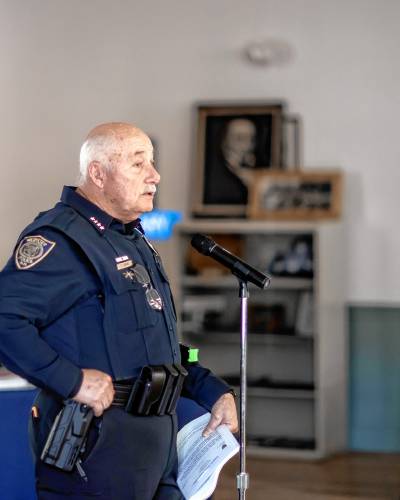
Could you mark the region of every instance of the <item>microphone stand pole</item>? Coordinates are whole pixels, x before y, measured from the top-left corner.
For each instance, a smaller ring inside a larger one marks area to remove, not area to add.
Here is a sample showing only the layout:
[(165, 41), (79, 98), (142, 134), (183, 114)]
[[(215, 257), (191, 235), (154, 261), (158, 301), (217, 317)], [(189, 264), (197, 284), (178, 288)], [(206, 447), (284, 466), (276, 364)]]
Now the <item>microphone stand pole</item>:
[(247, 357), (248, 311), (248, 301), (249, 293), (247, 283), (239, 279), (239, 295), (241, 302), (241, 350), (240, 373), (240, 413), (239, 417), (240, 429), (239, 439), (240, 451), (240, 471), (237, 475), (237, 487), (239, 494), (239, 499), (244, 500), (246, 496), (246, 490), (249, 486), (249, 476), (246, 470), (246, 433), (247, 377)]

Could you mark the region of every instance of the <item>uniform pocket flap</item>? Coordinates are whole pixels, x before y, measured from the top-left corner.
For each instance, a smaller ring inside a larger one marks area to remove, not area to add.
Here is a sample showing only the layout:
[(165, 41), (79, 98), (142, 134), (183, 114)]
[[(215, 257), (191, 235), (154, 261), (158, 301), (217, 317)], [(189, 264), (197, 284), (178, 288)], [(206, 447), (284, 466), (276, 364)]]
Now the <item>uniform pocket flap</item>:
[(144, 289), (142, 285), (125, 274), (129, 271), (116, 271), (110, 276), (110, 280), (112, 285), (112, 287), (117, 295), (120, 295), (129, 291), (136, 291)]

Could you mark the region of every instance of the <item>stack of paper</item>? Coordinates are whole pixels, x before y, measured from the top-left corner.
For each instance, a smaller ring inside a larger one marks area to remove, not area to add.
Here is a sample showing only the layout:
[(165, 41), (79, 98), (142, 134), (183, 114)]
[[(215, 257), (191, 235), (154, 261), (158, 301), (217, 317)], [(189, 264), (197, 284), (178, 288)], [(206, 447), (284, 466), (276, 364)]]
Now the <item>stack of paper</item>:
[(221, 425), (210, 435), (206, 438), (201, 435), (210, 418), (210, 413), (206, 413), (185, 425), (178, 433), (177, 444), (179, 469), (178, 467), (178, 485), (186, 500), (203, 500), (210, 497), (216, 487), (219, 474), (224, 464), (239, 451), (239, 445), (235, 438), (226, 425)]

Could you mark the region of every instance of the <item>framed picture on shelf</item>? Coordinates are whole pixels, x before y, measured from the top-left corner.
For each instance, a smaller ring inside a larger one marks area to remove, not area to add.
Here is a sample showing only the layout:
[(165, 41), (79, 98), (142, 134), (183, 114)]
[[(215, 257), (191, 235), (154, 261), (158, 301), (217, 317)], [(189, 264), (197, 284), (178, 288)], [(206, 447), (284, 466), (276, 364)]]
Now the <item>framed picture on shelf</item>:
[(249, 198), (249, 188), (253, 183), (254, 174), (259, 170), (282, 170), (282, 135), (283, 103), (278, 103), (260, 104), (227, 104), (199, 105), (197, 109), (198, 128), (197, 133), (195, 182), (193, 209), (194, 216), (246, 216)]
[(267, 170), (260, 170), (254, 178), (250, 193), (248, 216), (257, 219), (284, 220), (313, 220), (338, 218), (341, 214), (342, 194), (342, 173), (337, 170), (319, 170), (284, 172), (271, 172)]

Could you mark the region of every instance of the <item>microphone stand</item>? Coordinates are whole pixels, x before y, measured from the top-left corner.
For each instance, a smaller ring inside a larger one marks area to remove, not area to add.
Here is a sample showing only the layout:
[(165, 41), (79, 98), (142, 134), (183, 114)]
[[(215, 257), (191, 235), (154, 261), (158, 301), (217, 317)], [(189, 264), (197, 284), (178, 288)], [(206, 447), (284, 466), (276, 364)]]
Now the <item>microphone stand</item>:
[(237, 488), (239, 492), (239, 499), (244, 500), (249, 484), (249, 477), (246, 471), (246, 415), (247, 393), (247, 358), (248, 302), (249, 294), (247, 282), (250, 281), (263, 290), (269, 285), (270, 277), (254, 268), (215, 243), (213, 240), (206, 236), (199, 234), (195, 234), (192, 238), (191, 243), (193, 247), (203, 255), (209, 256), (227, 268), (238, 278), (239, 284), (239, 295), (241, 302), (241, 350), (240, 373), (240, 413), (239, 417), (240, 429), (239, 445), (240, 447), (240, 471), (237, 475)]
[(246, 433), (247, 389), (247, 347), (248, 325), (248, 300), (249, 294), (247, 282), (239, 279), (239, 295), (241, 302), (241, 349), (240, 372), (240, 408), (239, 421), (240, 427), (239, 442), (240, 448), (239, 452), (240, 460), (240, 471), (237, 475), (237, 487), (239, 494), (239, 499), (244, 500), (246, 496), (246, 491), (249, 486), (249, 476), (246, 470)]

